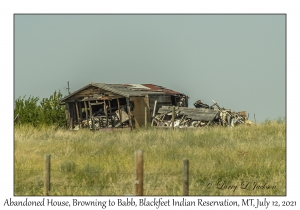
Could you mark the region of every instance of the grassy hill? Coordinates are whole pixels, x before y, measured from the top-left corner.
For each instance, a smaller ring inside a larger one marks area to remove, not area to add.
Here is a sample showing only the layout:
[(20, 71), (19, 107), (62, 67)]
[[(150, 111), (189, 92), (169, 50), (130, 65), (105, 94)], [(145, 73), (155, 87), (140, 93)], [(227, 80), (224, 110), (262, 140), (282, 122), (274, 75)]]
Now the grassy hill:
[(110, 132), (94, 132), (87, 130), (72, 131), (56, 129), (50, 127), (36, 128), (28, 126), (15, 127), (14, 174), (14, 195), (43, 195), (43, 184), (44, 154), (51, 154), (51, 188), (50, 195), (125, 195), (134, 194), (135, 167), (134, 162), (134, 151), (139, 149), (144, 151), (144, 195), (182, 195), (182, 162), (185, 157), (189, 159), (190, 176), (189, 195), (286, 195), (286, 123), (269, 121), (261, 124), (250, 126), (239, 126), (231, 128), (217, 127), (210, 127), (202, 129), (183, 130), (137, 129), (133, 131), (125, 130)]

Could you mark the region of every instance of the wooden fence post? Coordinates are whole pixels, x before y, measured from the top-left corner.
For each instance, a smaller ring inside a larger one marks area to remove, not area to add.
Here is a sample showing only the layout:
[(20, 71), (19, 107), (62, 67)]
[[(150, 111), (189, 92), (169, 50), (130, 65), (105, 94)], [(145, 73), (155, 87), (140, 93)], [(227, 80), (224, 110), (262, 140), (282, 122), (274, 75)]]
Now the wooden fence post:
[(143, 194), (143, 151), (141, 150), (136, 150), (135, 153), (135, 170), (136, 175), (135, 182), (135, 195), (140, 196), (144, 195)]
[(183, 162), (183, 196), (188, 196), (189, 194), (189, 161), (188, 159), (184, 159)]
[(172, 128), (174, 131), (174, 127), (175, 115), (175, 106), (173, 106), (172, 109)]
[(50, 154), (45, 154), (44, 157), (44, 195), (47, 196), (49, 195), (50, 187)]

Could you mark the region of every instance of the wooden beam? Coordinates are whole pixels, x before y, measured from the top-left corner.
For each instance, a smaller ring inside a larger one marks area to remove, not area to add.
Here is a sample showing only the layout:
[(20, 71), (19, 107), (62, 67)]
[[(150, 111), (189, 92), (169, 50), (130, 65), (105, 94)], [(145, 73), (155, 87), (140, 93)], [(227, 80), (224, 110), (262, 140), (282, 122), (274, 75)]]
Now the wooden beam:
[[(118, 95), (111, 95), (113, 96), (109, 96), (95, 97), (91, 97), (82, 99), (81, 101), (89, 101), (104, 100), (110, 100), (120, 98), (125, 98), (124, 96)], [(88, 97), (87, 95), (86, 97)]]
[(88, 120), (88, 114), (86, 102), (84, 100), (84, 104), (86, 116), (86, 120)]
[(175, 115), (175, 106), (173, 106), (172, 109), (172, 128), (174, 131), (174, 127)]
[(88, 102), (89, 106), (90, 113), (90, 117), (92, 117), (92, 107), (90, 102)]
[(118, 98), (126, 98), (124, 96), (116, 95), (112, 95), (108, 96), (104, 96), (99, 100), (110, 100)]
[(110, 100), (108, 100), (109, 108), (111, 121), (112, 127), (114, 127), (114, 123), (112, 117), (111, 105)]
[(91, 105), (100, 105), (105, 103), (103, 102), (94, 102), (96, 103), (91, 103)]
[(78, 104), (79, 103), (75, 102), (76, 112), (77, 119), (78, 125), (80, 120), (80, 119), (78, 107)]
[(121, 126), (123, 129), (122, 119), (122, 115), (120, 107), (119, 98), (117, 98), (118, 109), (119, 113), (119, 116), (120, 120), (119, 118)]
[[(149, 102), (149, 96), (147, 95), (143, 97), (145, 103), (149, 110), (151, 110), (151, 108)], [(151, 114), (150, 113), (150, 115), (151, 115)]]
[(157, 103), (157, 100), (155, 100), (154, 107), (152, 115), (152, 119), (151, 126), (153, 126), (155, 115)]
[(104, 99), (104, 110), (106, 117), (106, 128), (108, 128), (108, 116), (106, 104), (106, 102)]
[(79, 115), (81, 121), (82, 119), (82, 107), (81, 102), (78, 104), (79, 108)]
[(76, 118), (75, 103), (69, 103), (70, 111), (71, 124), (73, 124), (71, 126), (73, 130), (74, 122), (76, 119)]
[(67, 119), (67, 127), (70, 127), (70, 114), (69, 105), (70, 104), (66, 103), (66, 107)]
[(154, 107), (152, 115), (153, 119), (155, 116), (156, 108), (157, 104), (157, 100), (155, 100)]
[(94, 125), (94, 119), (92, 118), (93, 112), (92, 111), (92, 107), (90, 101), (88, 102), (89, 106), (90, 113), (90, 117), (92, 120), (92, 130), (94, 130), (95, 126), (94, 127), (95, 123)]
[(133, 127), (131, 114), (130, 105), (130, 98), (126, 98), (127, 108), (129, 120), (129, 124), (132, 132)]
[(73, 126), (75, 126), (75, 122), (77, 118), (76, 110), (75, 101), (73, 104), (73, 116), (72, 114), (73, 122)]

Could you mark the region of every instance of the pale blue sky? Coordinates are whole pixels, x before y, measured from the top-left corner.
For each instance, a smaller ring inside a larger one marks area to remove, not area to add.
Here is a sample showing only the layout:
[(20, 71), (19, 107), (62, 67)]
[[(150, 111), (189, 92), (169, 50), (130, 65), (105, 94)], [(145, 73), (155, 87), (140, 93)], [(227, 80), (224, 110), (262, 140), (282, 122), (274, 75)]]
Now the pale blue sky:
[(194, 102), (199, 99), (211, 106), (213, 100), (217, 101), (221, 107), (229, 108), (235, 111), (245, 110), (249, 113), (251, 121), (255, 112), (257, 122), (270, 118), (285, 117), (286, 92), (286, 15), (194, 15), (14, 15), (14, 73), (15, 99), (25, 95), (29, 96), (48, 97), (56, 90), (61, 90), (62, 94), (67, 94), (65, 88), (70, 80), (70, 89), (74, 91), (92, 82), (107, 83), (150, 83), (159, 85), (190, 95), (189, 103), (191, 108)]

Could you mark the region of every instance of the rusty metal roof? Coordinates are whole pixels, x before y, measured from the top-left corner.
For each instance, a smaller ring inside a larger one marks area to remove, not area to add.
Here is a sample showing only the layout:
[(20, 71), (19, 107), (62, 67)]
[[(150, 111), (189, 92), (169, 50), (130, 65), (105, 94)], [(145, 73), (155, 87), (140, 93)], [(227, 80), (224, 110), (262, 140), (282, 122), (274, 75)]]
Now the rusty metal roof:
[(152, 84), (114, 84), (96, 83), (92, 83), (82, 88), (63, 98), (61, 101), (63, 101), (75, 95), (81, 91), (92, 86), (100, 88), (126, 97), (135, 96), (144, 96), (148, 94), (169, 94), (173, 95), (182, 94), (178, 92), (164, 87)]
[(98, 87), (127, 97), (134, 96), (143, 96), (147, 94), (179, 94), (181, 93), (168, 89), (164, 88), (164, 87), (152, 84), (111, 84), (95, 83), (91, 83), (94, 85)]
[(171, 94), (180, 94), (180, 93), (170, 89), (167, 89), (161, 86), (150, 84), (144, 84), (142, 85), (151, 89), (151, 90), (155, 90), (160, 91)]

